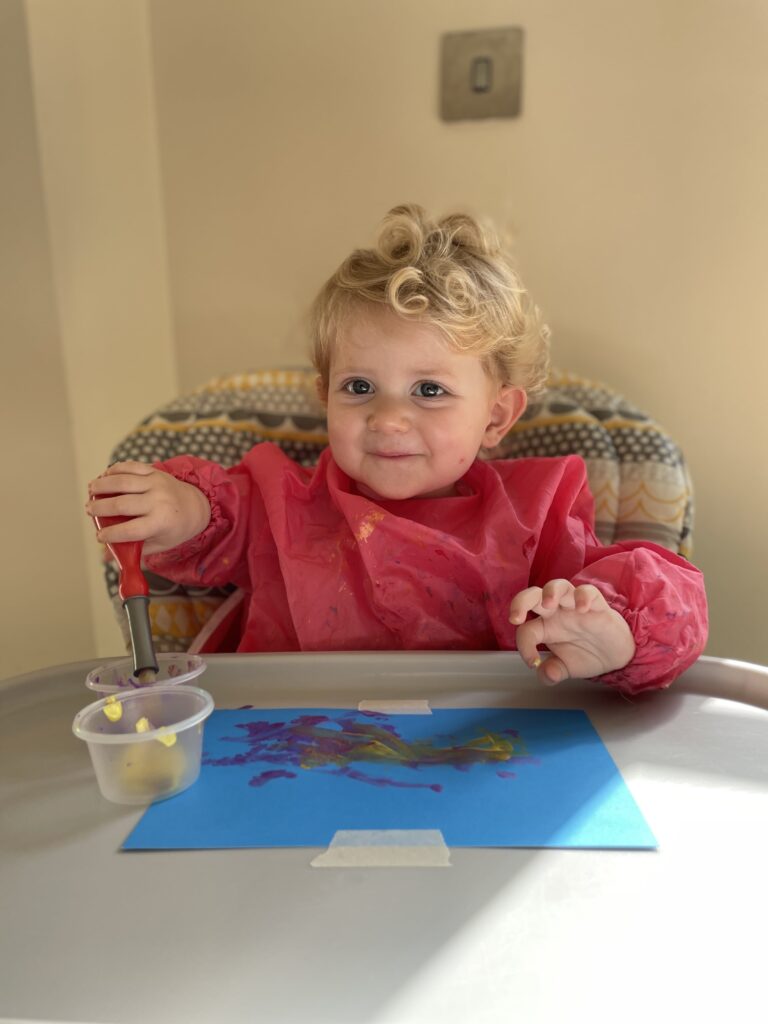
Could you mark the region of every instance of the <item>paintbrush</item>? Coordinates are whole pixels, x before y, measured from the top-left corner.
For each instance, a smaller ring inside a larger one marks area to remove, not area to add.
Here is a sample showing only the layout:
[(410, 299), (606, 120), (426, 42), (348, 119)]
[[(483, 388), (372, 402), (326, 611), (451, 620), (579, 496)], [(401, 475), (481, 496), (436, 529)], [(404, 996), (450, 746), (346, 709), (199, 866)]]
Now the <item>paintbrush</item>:
[[(128, 618), (135, 677), (142, 686), (155, 682), (158, 665), (153, 644), (149, 616), (149, 588), (140, 564), (143, 540), (105, 544), (119, 568), (119, 594)], [(129, 521), (131, 517), (121, 516), (93, 516), (97, 529)], [(101, 495), (107, 498), (114, 495)]]

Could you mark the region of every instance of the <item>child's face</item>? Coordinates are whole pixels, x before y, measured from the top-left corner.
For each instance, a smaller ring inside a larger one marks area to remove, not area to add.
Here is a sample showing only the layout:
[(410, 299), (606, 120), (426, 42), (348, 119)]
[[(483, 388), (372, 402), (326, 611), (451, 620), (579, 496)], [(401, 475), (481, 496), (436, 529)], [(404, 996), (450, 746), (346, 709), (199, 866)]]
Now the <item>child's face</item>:
[(485, 370), (478, 356), (456, 352), (448, 347), (437, 328), (405, 320), (386, 310), (373, 308), (354, 317), (335, 344), (331, 359), (327, 400), (329, 440), (335, 461), (358, 485), (361, 492), (373, 498), (404, 499), (417, 496), (435, 497), (453, 494), (455, 482), (466, 473), (481, 447), (493, 447), (526, 407), (523, 389), (498, 385)]

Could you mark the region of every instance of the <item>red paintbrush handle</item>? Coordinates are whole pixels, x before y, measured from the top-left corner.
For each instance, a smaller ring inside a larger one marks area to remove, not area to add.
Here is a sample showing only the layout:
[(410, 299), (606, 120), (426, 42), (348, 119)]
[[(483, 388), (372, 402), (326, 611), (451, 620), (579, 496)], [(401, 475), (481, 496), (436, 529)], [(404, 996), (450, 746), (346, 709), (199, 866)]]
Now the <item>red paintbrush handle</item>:
[[(149, 595), (149, 587), (140, 566), (141, 554), (143, 546), (143, 541), (127, 541), (129, 542), (107, 543), (106, 546), (113, 556), (120, 571), (119, 595), (123, 602), (132, 597)], [(123, 516), (93, 516), (98, 530), (128, 521), (133, 517)], [(115, 495), (101, 495), (101, 497), (110, 497)]]

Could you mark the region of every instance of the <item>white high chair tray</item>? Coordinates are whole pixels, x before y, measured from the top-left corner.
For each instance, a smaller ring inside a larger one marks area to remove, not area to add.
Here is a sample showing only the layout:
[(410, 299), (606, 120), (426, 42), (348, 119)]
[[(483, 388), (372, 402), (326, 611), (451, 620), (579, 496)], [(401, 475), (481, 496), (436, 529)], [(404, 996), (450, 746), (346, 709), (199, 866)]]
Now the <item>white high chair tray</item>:
[(515, 653), (400, 653), (215, 655), (198, 681), (219, 705), (356, 707), (360, 699), (426, 698), (433, 707), (492, 706), (584, 708), (615, 761), (659, 842), (657, 852), (513, 849), (453, 849), (450, 868), (312, 868), (317, 849), (280, 849), (123, 853), (118, 850), (143, 810), (108, 803), (100, 796), (85, 746), (71, 735), (72, 717), (95, 696), (83, 686), (92, 662), (56, 667), (0, 683), (0, 908), (0, 1018), (140, 1024), (244, 1022), (335, 1024), (482, 1024), (507, 1020), (576, 1022), (765, 1019), (763, 923), (768, 911), (766, 837), (768, 816), (768, 668), (704, 657), (669, 690), (628, 700), (598, 683), (570, 683), (543, 689)]

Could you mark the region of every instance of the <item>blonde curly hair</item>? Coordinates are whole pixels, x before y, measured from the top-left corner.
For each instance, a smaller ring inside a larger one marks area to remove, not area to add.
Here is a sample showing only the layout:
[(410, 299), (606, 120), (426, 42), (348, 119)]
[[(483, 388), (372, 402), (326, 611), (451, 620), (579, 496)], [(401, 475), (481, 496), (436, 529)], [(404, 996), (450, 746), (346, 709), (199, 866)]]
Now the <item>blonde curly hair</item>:
[(327, 388), (333, 345), (351, 316), (368, 306), (385, 306), (401, 317), (436, 326), (455, 350), (479, 355), (488, 373), (501, 384), (512, 384), (535, 396), (545, 385), (549, 362), (549, 331), (493, 232), (466, 214), (452, 214), (433, 222), (419, 205), (409, 204), (394, 207), (383, 220), (375, 248), (355, 250), (324, 285), (313, 303), (311, 318), (311, 356), (323, 384)]

